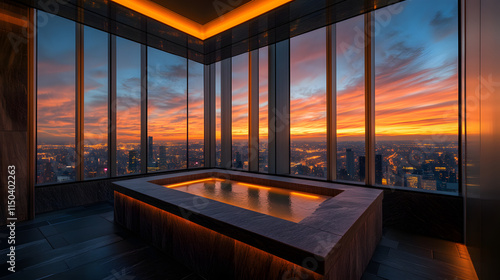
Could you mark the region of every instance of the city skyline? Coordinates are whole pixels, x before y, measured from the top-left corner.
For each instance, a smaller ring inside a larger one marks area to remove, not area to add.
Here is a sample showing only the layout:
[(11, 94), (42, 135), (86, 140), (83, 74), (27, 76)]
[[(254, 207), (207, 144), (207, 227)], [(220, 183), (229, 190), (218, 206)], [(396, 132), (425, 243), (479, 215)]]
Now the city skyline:
[[(413, 141), (381, 141), (380, 146), (376, 151), (376, 184), (381, 185), (404, 187), (427, 190), (457, 192), (458, 168), (457, 142), (452, 142), (445, 144), (422, 143)], [(148, 139), (148, 172), (167, 170), (176, 170), (203, 166), (203, 142), (193, 143), (187, 152), (185, 143), (166, 146), (164, 142), (156, 142), (152, 139)], [(75, 165), (71, 165), (71, 149), (63, 145), (40, 145), (37, 160), (37, 183), (54, 182), (61, 182), (74, 180)], [(326, 178), (326, 144), (321, 142), (297, 142), (291, 147), (295, 155), (291, 157), (290, 175), (309, 176)], [(364, 182), (364, 143), (357, 141), (346, 141), (338, 144), (337, 151), (337, 180), (345, 181)], [(107, 147), (95, 145), (85, 152), (85, 178), (99, 178), (108, 176)], [(139, 172), (141, 160), (140, 153), (140, 146), (136, 144), (123, 145), (118, 149), (116, 167), (118, 174), (133, 174)], [(248, 169), (248, 153), (244, 151), (234, 153), (233, 168)], [(263, 172), (267, 172), (268, 151), (267, 143), (261, 143), (259, 150), (259, 169)]]

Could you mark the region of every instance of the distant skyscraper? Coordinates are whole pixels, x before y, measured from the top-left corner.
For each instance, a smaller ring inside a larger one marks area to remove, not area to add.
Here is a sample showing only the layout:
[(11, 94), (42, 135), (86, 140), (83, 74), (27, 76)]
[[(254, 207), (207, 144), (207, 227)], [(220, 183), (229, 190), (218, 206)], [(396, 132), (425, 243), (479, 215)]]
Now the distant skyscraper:
[(381, 185), (382, 183), (383, 172), (382, 171), (382, 155), (375, 155), (375, 184), (377, 184)]
[[(382, 184), (382, 155), (375, 155), (375, 184)], [(366, 160), (365, 156), (360, 156), (359, 158), (360, 172), (360, 180), (363, 181), (365, 180), (366, 169), (365, 168)]]
[(422, 175), (412, 174), (405, 174), (405, 179), (404, 186), (416, 189), (422, 189)]
[(233, 167), (237, 168), (241, 168), (239, 169), (243, 168), (243, 164), (242, 159), (240, 152), (237, 151), (235, 154), (236, 159), (235, 160), (235, 166)]
[(158, 167), (161, 169), (166, 169), (167, 167), (167, 147), (165, 146), (160, 146), (159, 149), (159, 158)]
[(346, 156), (347, 172), (350, 179), (353, 179), (355, 174), (354, 163), (354, 154), (352, 150), (353, 149), (346, 149)]
[(148, 166), (153, 166), (154, 159), (153, 148), (153, 138), (154, 137), (150, 136), (148, 138)]
[(360, 156), (359, 159), (359, 168), (360, 172), (359, 173), (360, 181), (362, 181), (362, 183), (365, 179), (366, 170), (365, 169), (365, 156)]
[(422, 180), (422, 189), (429, 190), (435, 190), (437, 189), (437, 185), (435, 180), (423, 179)]
[(51, 182), (57, 179), (54, 171), (53, 172), (52, 164), (48, 161), (43, 163), (44, 167), (44, 168), (40, 169), (43, 170), (43, 180), (41, 180), (42, 183)]
[(133, 173), (137, 172), (137, 165), (138, 167), (137, 158), (137, 152), (136, 150), (133, 150), (129, 151), (129, 160), (128, 169), (129, 173)]

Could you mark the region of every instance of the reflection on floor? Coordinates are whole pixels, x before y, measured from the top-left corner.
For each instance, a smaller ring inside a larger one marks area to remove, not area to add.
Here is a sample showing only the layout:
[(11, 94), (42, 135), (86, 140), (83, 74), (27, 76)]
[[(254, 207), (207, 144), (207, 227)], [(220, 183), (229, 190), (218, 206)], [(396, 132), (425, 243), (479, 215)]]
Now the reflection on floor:
[[(126, 280), (141, 279), (160, 279), (179, 280), (204, 279), (171, 257), (150, 246), (122, 228), (113, 224), (113, 210), (112, 201), (83, 207), (79, 207), (38, 215), (35, 220), (21, 223), (16, 227), (16, 274), (7, 271), (8, 265), (4, 260), (0, 265), (0, 279), (105, 279), (109, 280), (120, 279)], [(385, 229), (383, 237), (362, 279), (477, 279), (466, 250), (463, 245), (431, 238), (413, 235), (392, 230)], [(0, 227), (0, 255), (4, 256), (8, 253), (6, 240), (7, 232), (5, 227)]]

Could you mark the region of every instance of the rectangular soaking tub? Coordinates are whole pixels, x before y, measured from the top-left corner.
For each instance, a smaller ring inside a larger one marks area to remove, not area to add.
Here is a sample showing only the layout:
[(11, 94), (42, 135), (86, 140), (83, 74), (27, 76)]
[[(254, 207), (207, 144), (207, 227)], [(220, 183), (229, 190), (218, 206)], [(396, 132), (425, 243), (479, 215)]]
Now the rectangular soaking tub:
[(193, 270), (210, 279), (360, 279), (382, 234), (382, 191), (378, 190), (303, 179), (213, 169), (207, 169), (114, 182), (115, 222), (136, 233), (162, 250), (183, 262)]

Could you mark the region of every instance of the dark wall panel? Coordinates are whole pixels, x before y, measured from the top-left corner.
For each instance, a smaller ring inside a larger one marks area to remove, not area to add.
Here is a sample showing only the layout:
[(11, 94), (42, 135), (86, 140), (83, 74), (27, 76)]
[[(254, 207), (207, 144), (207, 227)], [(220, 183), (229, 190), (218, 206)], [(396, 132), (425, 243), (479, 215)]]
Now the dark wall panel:
[(42, 186), (35, 188), (35, 214), (53, 211), (78, 206), (91, 204), (99, 202), (108, 201), (113, 199), (113, 191), (110, 183), (122, 180), (127, 180), (137, 178), (155, 176), (164, 174), (175, 173), (190, 172), (194, 169), (188, 169), (190, 170), (170, 171), (120, 177), (111, 179), (99, 179), (80, 182), (60, 183), (62, 184)]
[(113, 192), (111, 188), (111, 180), (98, 180), (96, 181), (91, 181), (56, 185), (44, 187), (39, 187), (35, 189), (35, 213), (38, 214), (51, 211), (84, 205), (105, 201), (113, 199)]
[(493, 0), (483, 0), (479, 1), (465, 1), (465, 60), (466, 128), (466, 164), (466, 243), (477, 273), (480, 279), (497, 279), (500, 274), (500, 238), (500, 190), (498, 161), (500, 157), (500, 93), (500, 56), (498, 52), (500, 45), (500, 37), (497, 30), (500, 25), (500, 2)]
[(8, 166), (15, 166), (15, 194), (16, 209), (15, 216), (19, 221), (29, 219), (29, 208), (30, 192), (28, 184), (28, 172), (27, 137), (28, 75), (28, 46), (26, 38), (26, 26), (22, 26), (26, 21), (20, 18), (28, 19), (28, 7), (7, 3), (2, 1), (0, 5), (0, 41), (0, 225), (5, 224), (7, 216), (8, 180)]
[(385, 190), (383, 204), (383, 223), (384, 227), (396, 228), (405, 231), (438, 238), (455, 242), (464, 242), (463, 201), (462, 197), (401, 190)]
[(465, 133), (466, 149), (465, 160), (467, 161), (465, 172), (466, 177), (464, 194), (466, 198), (465, 203), (466, 243), (469, 253), (478, 273), (480, 273), (481, 221), (481, 209), (479, 173), (480, 169), (480, 115), (481, 111), (480, 90), (480, 1), (466, 1), (464, 8), (468, 19), (464, 22), (465, 44), (465, 70), (463, 74), (465, 81), (465, 91), (466, 121)]
[(481, 279), (498, 279), (500, 272), (500, 193), (499, 170), (500, 149), (499, 145), (500, 141), (500, 60), (499, 50), (500, 46), (500, 38), (498, 30), (500, 23), (500, 2), (496, 0), (481, 0), (481, 67), (480, 71), (481, 113), (480, 136), (481, 140), (480, 167), (481, 219)]

